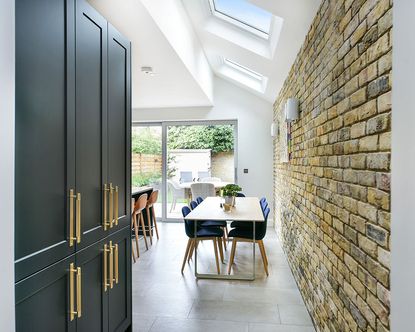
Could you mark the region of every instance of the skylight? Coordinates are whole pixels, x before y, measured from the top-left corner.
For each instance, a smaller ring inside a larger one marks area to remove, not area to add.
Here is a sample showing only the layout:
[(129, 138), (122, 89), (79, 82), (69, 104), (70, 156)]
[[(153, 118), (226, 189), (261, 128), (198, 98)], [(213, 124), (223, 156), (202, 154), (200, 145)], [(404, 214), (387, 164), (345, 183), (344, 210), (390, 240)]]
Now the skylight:
[(237, 26), (255, 34), (263, 38), (268, 39), (271, 27), (271, 24), (273, 16), (272, 14), (258, 7), (251, 4), (245, 0), (209, 0), (212, 11), (214, 15)]
[(233, 61), (225, 58), (224, 61), (225, 64), (230, 67), (241, 72), (246, 75), (250, 76), (250, 77), (259, 81), (260, 81), (263, 79), (263, 75), (260, 74), (252, 70)]
[(267, 85), (268, 78), (259, 73), (248, 68), (232, 60), (226, 58), (222, 58), (222, 65), (219, 69), (218, 72), (222, 75), (238, 84), (248, 87), (258, 92), (263, 93)]

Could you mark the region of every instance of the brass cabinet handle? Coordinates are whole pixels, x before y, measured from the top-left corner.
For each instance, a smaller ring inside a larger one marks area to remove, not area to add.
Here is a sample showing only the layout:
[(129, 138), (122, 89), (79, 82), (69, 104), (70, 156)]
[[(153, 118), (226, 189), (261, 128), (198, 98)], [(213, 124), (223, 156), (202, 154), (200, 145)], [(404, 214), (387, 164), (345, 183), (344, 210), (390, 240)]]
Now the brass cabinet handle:
[(109, 188), (109, 225), (111, 229), (113, 226), (114, 217), (113, 219), (114, 212), (113, 214), (114, 202), (114, 197), (113, 193), (114, 189), (112, 185), (112, 183), (110, 183)]
[(117, 227), (118, 223), (118, 199), (119, 187), (117, 186), (115, 186), (115, 191), (114, 208), (114, 218), (115, 224)]
[(103, 268), (104, 280), (104, 292), (106, 292), (109, 286), (107, 273), (108, 269), (108, 254), (110, 251), (107, 244), (105, 244), (104, 247), (104, 252), (103, 256), (104, 260)]
[(119, 281), (119, 255), (118, 244), (115, 244), (114, 249), (114, 260), (115, 272), (115, 276), (114, 280), (117, 285)]
[(74, 273), (78, 272), (77, 271), (74, 267), (74, 263), (72, 263), (70, 264), (69, 273), (69, 279), (70, 299), (70, 321), (73, 321), (77, 313), (74, 308)]
[(108, 222), (108, 211), (107, 207), (108, 203), (107, 193), (109, 192), (108, 185), (106, 184), (104, 184), (104, 230), (105, 232), (108, 228), (109, 225), (110, 227), (111, 222)]
[(76, 198), (76, 196), (74, 194), (74, 190), (72, 189), (70, 189), (69, 194), (69, 245), (71, 248), (74, 244), (74, 242), (77, 238), (74, 235), (74, 198)]
[(82, 315), (82, 284), (81, 269), (79, 266), (77, 269), (77, 315), (79, 319)]
[(77, 193), (76, 200), (76, 239), (77, 243), (80, 243), (81, 241), (81, 194), (79, 193)]
[(110, 289), (114, 288), (113, 287), (114, 277), (114, 254), (113, 250), (114, 248), (112, 244), (112, 241), (110, 241), (109, 246), (109, 251), (110, 249), (109, 256), (109, 277)]
[[(81, 267), (75, 268), (74, 263), (70, 263), (69, 273), (70, 303), (70, 321), (73, 321), (76, 315), (79, 319), (82, 315), (82, 289), (81, 282), (82, 284), (81, 271)], [(74, 274), (77, 273), (76, 278), (76, 311), (74, 307), (75, 305), (75, 295), (74, 290), (75, 278)]]

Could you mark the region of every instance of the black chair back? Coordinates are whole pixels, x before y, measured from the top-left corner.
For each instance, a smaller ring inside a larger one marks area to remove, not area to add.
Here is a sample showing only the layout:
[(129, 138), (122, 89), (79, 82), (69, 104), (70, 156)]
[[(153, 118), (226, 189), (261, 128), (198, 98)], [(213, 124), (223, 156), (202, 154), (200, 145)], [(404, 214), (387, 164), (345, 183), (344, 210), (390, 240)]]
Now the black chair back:
[(199, 205), (202, 201), (203, 203), (203, 198), (199, 196), (199, 197), (196, 198), (196, 201)]
[(245, 194), (239, 192), (239, 193), (236, 194), (236, 197), (246, 197)]
[(194, 201), (191, 201), (190, 203), (190, 207), (193, 211), (198, 205), (198, 203)]
[(257, 222), (255, 226), (257, 227), (256, 232), (256, 238), (257, 240), (261, 240), (265, 237), (267, 228), (267, 221), (270, 211), (271, 210), (267, 207), (264, 211), (264, 222)]
[[(194, 229), (195, 225), (193, 220), (188, 220), (184, 219), (185, 230), (186, 234), (189, 238), (193, 238), (194, 236)], [(189, 207), (185, 206), (183, 207), (182, 208), (182, 213), (183, 217), (186, 217), (191, 211)]]

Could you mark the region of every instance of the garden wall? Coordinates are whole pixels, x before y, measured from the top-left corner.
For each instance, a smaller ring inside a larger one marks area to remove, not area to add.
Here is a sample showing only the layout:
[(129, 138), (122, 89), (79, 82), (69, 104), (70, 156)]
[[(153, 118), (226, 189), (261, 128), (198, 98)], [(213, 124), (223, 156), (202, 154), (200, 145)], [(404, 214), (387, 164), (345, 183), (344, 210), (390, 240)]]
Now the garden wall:
[(160, 155), (148, 154), (141, 154), (133, 153), (132, 156), (132, 174), (145, 173), (160, 173), (161, 175), (162, 169), (162, 156)]

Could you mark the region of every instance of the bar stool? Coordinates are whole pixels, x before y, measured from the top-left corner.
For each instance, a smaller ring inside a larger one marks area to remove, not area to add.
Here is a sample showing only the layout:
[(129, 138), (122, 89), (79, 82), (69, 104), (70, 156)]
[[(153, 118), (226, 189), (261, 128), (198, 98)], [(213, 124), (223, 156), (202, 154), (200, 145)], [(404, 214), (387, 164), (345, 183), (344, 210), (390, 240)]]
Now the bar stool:
[[(157, 239), (159, 239), (159, 235), (158, 230), (156, 219), (154, 204), (157, 202), (158, 196), (158, 190), (154, 190), (151, 194), (147, 202), (146, 208), (147, 214), (147, 218), (148, 226), (150, 237), (150, 243), (152, 246), (152, 238), (153, 234), (151, 226), (151, 220), (153, 220), (154, 225), (156, 232)], [(152, 213), (149, 212), (151, 211)]]
[[(148, 195), (146, 194), (142, 194), (137, 200), (134, 204), (132, 215), (132, 223), (131, 228), (133, 229), (134, 227), (134, 236), (136, 243), (136, 248), (138, 258), (139, 256), (139, 246), (138, 242), (139, 238), (138, 239), (139, 224), (141, 225), (145, 242), (146, 248), (148, 251), (148, 246), (144, 222), (143, 212), (146, 207), (147, 203), (147, 199)], [(133, 246), (132, 247), (132, 253), (134, 262), (136, 261)]]

